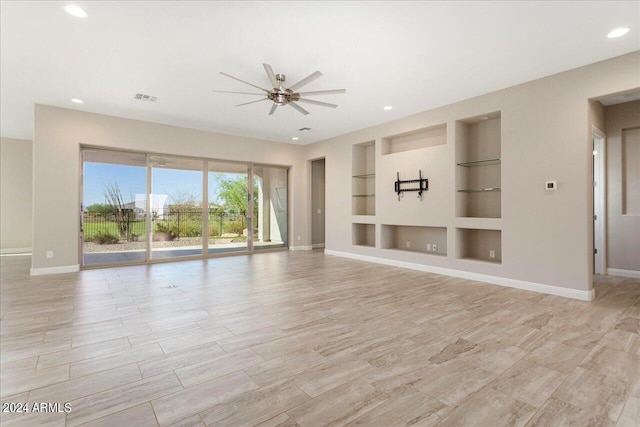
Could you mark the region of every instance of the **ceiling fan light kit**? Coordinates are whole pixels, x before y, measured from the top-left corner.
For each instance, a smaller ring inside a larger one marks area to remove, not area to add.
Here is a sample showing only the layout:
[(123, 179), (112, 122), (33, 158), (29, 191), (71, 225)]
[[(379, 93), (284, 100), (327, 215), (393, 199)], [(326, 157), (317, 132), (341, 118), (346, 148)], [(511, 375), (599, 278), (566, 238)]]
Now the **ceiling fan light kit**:
[(263, 64), (266, 73), (272, 86), (271, 90), (259, 86), (240, 79), (231, 75), (221, 72), (221, 74), (265, 92), (263, 93), (241, 92), (218, 90), (214, 90), (214, 92), (242, 94), (264, 96), (264, 98), (236, 105), (237, 107), (264, 101), (272, 101), (273, 103), (268, 114), (272, 115), (279, 106), (284, 106), (288, 105), (295, 109), (304, 115), (309, 115), (308, 111), (301, 107), (298, 103), (299, 102), (331, 108), (335, 108), (339, 105), (303, 98), (309, 96), (346, 93), (346, 89), (339, 89), (304, 92), (297, 92), (297, 90), (305, 86), (323, 75), (319, 70), (311, 74), (290, 87), (285, 87), (286, 76), (283, 74), (274, 74), (272, 67), (268, 64)]

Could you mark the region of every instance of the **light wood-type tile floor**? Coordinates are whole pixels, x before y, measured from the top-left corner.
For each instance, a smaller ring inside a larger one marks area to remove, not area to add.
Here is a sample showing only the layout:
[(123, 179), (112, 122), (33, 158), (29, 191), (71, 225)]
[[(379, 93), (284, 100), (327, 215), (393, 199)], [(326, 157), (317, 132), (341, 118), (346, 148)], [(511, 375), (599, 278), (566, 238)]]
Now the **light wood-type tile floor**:
[(334, 257), (315, 252), (284, 252), (162, 264), (90, 270), (72, 274), (29, 277), (30, 256), (1, 256), (1, 403), (68, 403), (71, 412), (2, 413), (2, 426), (266, 426), (364, 425), (369, 426), (640, 426), (640, 280), (617, 277), (596, 278), (597, 300), (589, 303), (437, 275)]

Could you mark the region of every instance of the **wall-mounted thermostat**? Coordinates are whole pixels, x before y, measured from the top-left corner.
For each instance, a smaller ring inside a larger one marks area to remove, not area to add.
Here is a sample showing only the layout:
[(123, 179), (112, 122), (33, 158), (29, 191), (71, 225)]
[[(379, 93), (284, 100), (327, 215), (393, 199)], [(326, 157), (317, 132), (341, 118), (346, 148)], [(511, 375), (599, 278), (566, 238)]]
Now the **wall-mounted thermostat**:
[(549, 191), (556, 190), (557, 188), (557, 181), (547, 181), (545, 185), (545, 190)]

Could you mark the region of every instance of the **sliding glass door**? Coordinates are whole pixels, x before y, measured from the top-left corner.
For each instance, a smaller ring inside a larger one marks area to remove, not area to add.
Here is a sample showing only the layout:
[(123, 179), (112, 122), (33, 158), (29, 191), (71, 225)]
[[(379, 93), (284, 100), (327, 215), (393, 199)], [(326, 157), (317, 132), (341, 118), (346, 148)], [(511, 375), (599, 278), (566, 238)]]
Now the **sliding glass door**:
[(81, 261), (83, 266), (148, 262), (189, 257), (199, 257), (232, 252), (247, 253), (274, 248), (286, 248), (288, 244), (288, 195), (287, 168), (164, 155), (126, 152), (85, 148), (82, 152), (83, 163), (82, 170)]
[(249, 166), (242, 164), (208, 161), (208, 201), (209, 205), (208, 220), (209, 237), (208, 252), (212, 254), (228, 252), (247, 251), (250, 239), (249, 232), (251, 228), (251, 216), (249, 212)]
[(203, 172), (204, 161), (176, 157), (152, 155), (150, 159), (151, 176), (150, 207), (152, 229), (151, 238), (151, 259), (161, 259), (203, 255)]
[(253, 209), (256, 220), (253, 236), (253, 249), (258, 250), (287, 247), (287, 233), (288, 227), (287, 210), (287, 168), (254, 166), (253, 170), (255, 203)]
[(144, 262), (146, 258), (146, 241), (147, 236), (146, 217), (147, 172), (145, 154), (100, 150), (83, 150), (82, 206), (81, 219), (82, 265), (92, 265), (137, 262)]

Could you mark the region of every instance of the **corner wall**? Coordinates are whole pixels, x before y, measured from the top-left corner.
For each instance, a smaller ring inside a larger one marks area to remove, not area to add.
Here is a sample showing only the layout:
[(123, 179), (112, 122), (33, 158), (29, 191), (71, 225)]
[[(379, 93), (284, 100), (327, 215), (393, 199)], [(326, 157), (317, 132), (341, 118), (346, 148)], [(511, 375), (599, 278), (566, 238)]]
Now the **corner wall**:
[[(608, 94), (640, 87), (640, 51), (502, 90), (306, 146), (306, 159), (326, 157), (327, 219), (326, 247), (328, 253), (470, 278), (582, 299), (593, 299), (591, 242), (592, 236), (591, 152), (590, 139), (591, 131), (589, 99)], [(502, 143), (501, 151), (502, 217), (497, 219), (456, 217), (456, 158), (455, 153), (456, 121), (501, 111)], [(352, 172), (351, 167), (352, 145), (372, 140), (376, 142), (375, 216), (351, 216), (351, 188)], [(447, 228), (447, 256), (417, 253), (382, 248), (380, 236), (383, 225), (433, 226)], [(460, 230), (466, 228), (497, 229), (502, 231), (502, 264), (473, 261), (458, 258)], [(446, 144), (393, 154), (383, 154), (381, 148), (383, 137), (446, 124)], [(420, 203), (411, 193), (399, 202), (392, 188), (398, 171), (403, 179), (416, 179), (419, 168), (429, 181), (429, 189)], [(376, 246), (372, 247), (351, 245), (352, 224), (363, 222), (376, 224)], [(557, 191), (545, 191), (545, 181), (558, 181)]]
[[(299, 235), (302, 242), (310, 240), (306, 233), (306, 208), (298, 200), (304, 193), (306, 182), (306, 166), (303, 147), (288, 144), (183, 128), (41, 105), (35, 105), (35, 118), (33, 168), (34, 195), (33, 218), (33, 245), (32, 274), (76, 271), (79, 265), (80, 145), (146, 152), (289, 166), (290, 170), (291, 193), (289, 213), (291, 247)], [(45, 253), (50, 250), (54, 252), (54, 259), (47, 259)]]
[(32, 225), (32, 141), (0, 137), (0, 253), (19, 253), (31, 251)]

